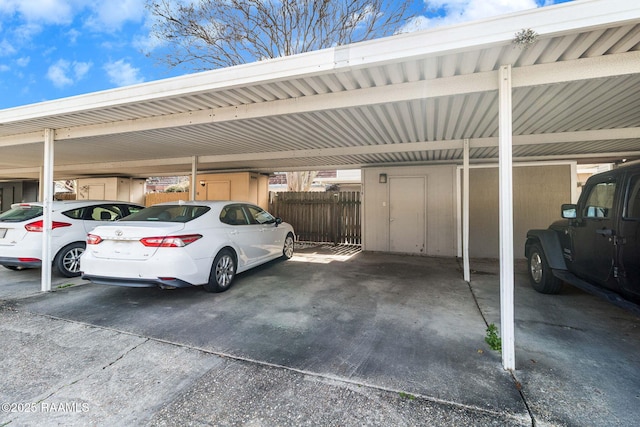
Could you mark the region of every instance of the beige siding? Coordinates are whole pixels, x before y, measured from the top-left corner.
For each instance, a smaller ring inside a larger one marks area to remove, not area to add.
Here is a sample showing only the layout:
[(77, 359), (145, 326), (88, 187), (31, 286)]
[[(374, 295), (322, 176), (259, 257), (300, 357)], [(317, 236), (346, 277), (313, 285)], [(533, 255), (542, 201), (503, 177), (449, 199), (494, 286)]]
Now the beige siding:
[(76, 197), (79, 200), (112, 200), (127, 201), (144, 204), (144, 179), (136, 179), (120, 177), (100, 177), (98, 178), (83, 178), (77, 180)]
[[(527, 229), (546, 228), (554, 221), (560, 219), (560, 204), (571, 202), (571, 177), (572, 169), (570, 165), (545, 165), (543, 166), (528, 166), (514, 167), (513, 172), (514, 239), (514, 253), (516, 258), (522, 258)], [(498, 187), (498, 167), (470, 169), (470, 234), (469, 253), (471, 257), (499, 258), (499, 210)]]
[[(456, 168), (453, 164), (445, 166), (422, 166), (382, 168), (371, 168), (363, 169), (364, 236), (363, 249), (373, 251), (389, 251), (389, 203), (390, 199), (389, 188), (389, 180), (394, 177), (424, 177), (426, 184), (426, 201), (425, 254), (435, 256), (455, 256), (455, 199), (456, 195), (455, 186), (455, 176)], [(379, 183), (379, 173), (387, 173), (387, 184)]]
[(268, 209), (268, 177), (257, 173), (239, 172), (237, 173), (198, 174), (196, 185), (196, 200), (229, 200), (250, 202), (256, 204), (265, 209)]
[[(389, 182), (392, 177), (426, 177), (426, 237), (426, 255), (437, 256), (455, 256), (457, 239), (456, 218), (456, 166), (439, 166), (376, 168), (363, 169), (364, 209), (363, 249), (374, 251), (390, 251), (389, 202), (392, 198), (389, 193)], [(515, 166), (513, 170), (514, 224), (514, 252), (517, 259), (523, 257), (523, 247), (527, 230), (534, 228), (547, 228), (550, 223), (560, 218), (560, 204), (571, 202), (572, 166), (566, 165)], [(469, 251), (471, 257), (499, 258), (499, 222), (498, 171), (497, 167), (470, 169), (470, 240)], [(387, 184), (378, 183), (381, 172), (387, 174)]]

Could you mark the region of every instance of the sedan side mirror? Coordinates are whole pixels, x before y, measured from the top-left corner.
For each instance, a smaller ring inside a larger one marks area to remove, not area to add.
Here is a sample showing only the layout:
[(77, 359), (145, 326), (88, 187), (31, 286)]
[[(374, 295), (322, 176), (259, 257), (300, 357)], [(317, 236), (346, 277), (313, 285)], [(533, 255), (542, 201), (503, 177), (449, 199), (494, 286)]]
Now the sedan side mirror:
[(577, 206), (574, 204), (562, 204), (561, 209), (561, 214), (562, 218), (569, 219), (575, 219), (577, 216)]
[(276, 227), (284, 221), (279, 217), (278, 217), (276, 218), (275, 219), (275, 225)]

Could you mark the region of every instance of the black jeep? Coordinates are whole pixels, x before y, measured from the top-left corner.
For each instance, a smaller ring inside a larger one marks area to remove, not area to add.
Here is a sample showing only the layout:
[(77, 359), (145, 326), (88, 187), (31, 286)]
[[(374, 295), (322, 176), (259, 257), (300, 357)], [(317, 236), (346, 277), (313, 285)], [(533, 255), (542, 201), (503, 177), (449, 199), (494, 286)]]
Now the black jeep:
[(590, 177), (585, 184), (577, 204), (562, 204), (562, 220), (555, 222), (546, 230), (528, 230), (525, 250), (531, 284), (539, 292), (552, 294), (560, 292), (563, 281), (606, 298), (615, 303), (625, 305), (620, 296), (640, 304), (640, 163), (622, 167)]

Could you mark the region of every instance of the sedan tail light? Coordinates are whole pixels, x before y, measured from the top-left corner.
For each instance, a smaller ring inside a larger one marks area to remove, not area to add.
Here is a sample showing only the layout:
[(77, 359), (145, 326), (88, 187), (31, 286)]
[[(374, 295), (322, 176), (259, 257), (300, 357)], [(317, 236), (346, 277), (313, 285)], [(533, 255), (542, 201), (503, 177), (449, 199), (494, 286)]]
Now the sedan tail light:
[[(43, 230), (43, 220), (39, 220), (25, 225), (25, 229), (30, 232), (42, 232)], [(72, 224), (64, 222), (53, 221), (52, 224), (52, 229), (60, 228), (65, 227), (71, 226)]]
[(192, 234), (188, 235), (171, 236), (161, 237), (149, 237), (141, 239), (140, 241), (144, 246), (151, 247), (183, 247), (189, 244), (194, 242), (202, 237), (202, 235), (196, 234)]
[(87, 244), (96, 245), (100, 243), (103, 239), (99, 236), (91, 234), (88, 234), (86, 240)]

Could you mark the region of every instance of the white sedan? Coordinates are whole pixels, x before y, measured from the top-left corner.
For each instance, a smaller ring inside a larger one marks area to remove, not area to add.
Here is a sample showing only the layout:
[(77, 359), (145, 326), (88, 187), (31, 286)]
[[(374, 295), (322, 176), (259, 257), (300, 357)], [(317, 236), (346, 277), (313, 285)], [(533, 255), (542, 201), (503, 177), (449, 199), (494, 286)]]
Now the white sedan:
[[(96, 226), (114, 221), (145, 208), (131, 203), (115, 201), (100, 201), (74, 200), (72, 201), (53, 201), (52, 206), (52, 254), (53, 264), (62, 276), (71, 277), (80, 275), (79, 259), (85, 248), (86, 235)], [(37, 268), (41, 266), (42, 260), (43, 203), (18, 203), (0, 215), (0, 265), (12, 270), (21, 270), (27, 268)]]
[(292, 226), (273, 216), (258, 206), (241, 202), (217, 201), (192, 201), (159, 204), (152, 206), (113, 224), (96, 227), (87, 237), (87, 248), (81, 259), (83, 277), (95, 283), (135, 287), (150, 287), (173, 288), (203, 285), (206, 290), (212, 292), (222, 292), (230, 287), (236, 274), (277, 258), (289, 259), (293, 256), (295, 235)]

